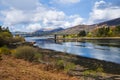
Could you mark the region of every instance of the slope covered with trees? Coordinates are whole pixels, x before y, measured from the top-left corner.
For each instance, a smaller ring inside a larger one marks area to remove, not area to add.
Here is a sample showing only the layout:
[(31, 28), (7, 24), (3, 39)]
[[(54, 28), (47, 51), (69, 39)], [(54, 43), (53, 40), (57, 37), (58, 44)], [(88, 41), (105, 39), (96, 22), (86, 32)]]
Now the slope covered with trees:
[(4, 46), (8, 46), (13, 43), (22, 42), (24, 41), (24, 38), (20, 37), (19, 35), (13, 36), (11, 32), (10, 32), (8, 28), (9, 27), (5, 28), (1, 26), (0, 27), (0, 47)]
[(104, 26), (98, 27), (87, 33), (87, 36), (92, 37), (120, 37), (120, 25), (111, 27), (107, 26)]
[(13, 37), (8, 28), (2, 28), (2, 26), (0, 26), (0, 46), (7, 45), (10, 43), (10, 38), (12, 38)]

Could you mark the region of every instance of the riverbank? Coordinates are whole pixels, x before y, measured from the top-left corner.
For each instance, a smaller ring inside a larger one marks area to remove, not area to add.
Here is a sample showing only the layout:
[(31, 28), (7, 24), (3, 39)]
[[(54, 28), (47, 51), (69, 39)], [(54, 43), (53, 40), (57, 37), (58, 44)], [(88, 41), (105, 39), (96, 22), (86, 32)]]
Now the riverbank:
[(120, 37), (84, 37), (72, 38), (67, 38), (63, 37), (65, 38), (51, 38), (49, 39), (60, 40), (64, 40), (69, 41), (67, 40), (71, 41), (75, 41), (88, 40), (120, 40)]
[(103, 79), (112, 79), (112, 80), (116, 78), (119, 78), (120, 80), (120, 64), (118, 64), (110, 62), (100, 60), (89, 58), (84, 57), (80, 56), (78, 56), (66, 53), (56, 51), (52, 50), (45, 49), (39, 48), (37, 47), (45, 57), (43, 58), (48, 59), (44, 61), (48, 63), (49, 63), (58, 59), (64, 60), (64, 62), (70, 62), (75, 64), (76, 66), (76, 67), (68, 72), (69, 75), (74, 76), (79, 78), (82, 77), (86, 76), (100, 80), (100, 78)]
[(30, 43), (32, 42), (27, 42), (27, 44), (23, 44), (19, 46), (25, 46), (25, 45), (33, 47), (38, 50), (39, 53), (40, 51), (41, 56), (39, 60), (34, 62), (34, 61), (31, 62), (25, 61), (22, 59), (17, 59), (12, 56), (7, 55), (7, 56), (2, 55), (0, 62), (0, 79), (3, 80), (7, 79), (14, 80), (18, 79), (19, 80), (24, 80), (22, 79), (29, 80), (37, 80), (35, 79), (42, 80), (42, 79), (49, 80), (85, 80), (119, 80), (120, 78), (120, 64), (113, 63), (99, 60), (90, 58), (82, 57), (83, 56), (78, 56), (66, 53), (67, 52), (61, 52), (47, 49), (43, 49), (36, 46), (32, 46), (34, 45)]

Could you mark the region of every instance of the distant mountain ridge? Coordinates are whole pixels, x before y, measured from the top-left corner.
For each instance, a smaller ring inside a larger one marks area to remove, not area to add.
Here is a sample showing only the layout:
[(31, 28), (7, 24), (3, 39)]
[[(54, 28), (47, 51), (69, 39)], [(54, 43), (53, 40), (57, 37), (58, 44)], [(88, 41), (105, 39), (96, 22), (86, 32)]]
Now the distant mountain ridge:
[(117, 19), (114, 19), (103, 22), (96, 24), (94, 24), (100, 26), (105, 24), (105, 25), (109, 26), (113, 26), (120, 25), (120, 18), (115, 18)]
[[(89, 28), (90, 25), (79, 25), (69, 28), (66, 29), (55, 33), (53, 34), (76, 34), (80, 32), (82, 30), (89, 30), (90, 26)], [(92, 26), (91, 25), (91, 27), (92, 27)]]
[(53, 33), (64, 30), (63, 28), (59, 27), (60, 28), (50, 29), (41, 29), (36, 31), (31, 34), (35, 35), (39, 35), (39, 36), (52, 34)]
[(79, 25), (69, 28), (66, 29), (55, 33), (53, 34), (77, 34), (82, 30), (90, 31), (91, 30), (97, 27), (104, 26), (102, 25), (111, 26), (115, 26), (120, 25), (120, 18), (115, 18), (117, 19), (114, 19), (103, 22), (97, 24), (89, 25)]

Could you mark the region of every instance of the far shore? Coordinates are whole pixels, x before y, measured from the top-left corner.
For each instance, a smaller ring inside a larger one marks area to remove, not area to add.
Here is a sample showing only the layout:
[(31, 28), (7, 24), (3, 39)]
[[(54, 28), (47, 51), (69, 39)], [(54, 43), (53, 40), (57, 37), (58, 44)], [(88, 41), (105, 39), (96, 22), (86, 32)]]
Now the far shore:
[(51, 39), (58, 40), (75, 40), (79, 41), (82, 40), (120, 40), (120, 37), (80, 37), (76, 38), (55, 38), (57, 39), (53, 38), (49, 38)]

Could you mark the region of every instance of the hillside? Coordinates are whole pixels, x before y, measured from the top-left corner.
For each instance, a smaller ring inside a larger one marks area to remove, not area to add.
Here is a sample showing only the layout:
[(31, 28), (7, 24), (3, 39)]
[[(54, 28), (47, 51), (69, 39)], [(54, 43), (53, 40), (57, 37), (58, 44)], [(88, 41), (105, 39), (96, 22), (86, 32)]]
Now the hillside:
[(85, 30), (88, 31), (100, 26), (105, 25), (109, 26), (113, 26), (120, 25), (120, 18), (116, 18), (116, 19), (111, 20), (100, 23), (91, 25), (79, 25), (69, 28), (66, 29), (55, 33), (56, 34), (78, 34), (81, 30)]
[(115, 18), (117, 19), (114, 19), (107, 21), (96, 24), (96, 25), (100, 26), (105, 24), (105, 25), (109, 26), (113, 26), (120, 25), (120, 18)]
[(39, 36), (47, 35), (60, 31), (65, 30), (62, 28), (57, 28), (53, 29), (41, 29), (36, 31), (31, 34), (34, 36), (40, 35)]
[(88, 31), (94, 28), (94, 26), (88, 25), (79, 25), (69, 28), (66, 29), (55, 33), (53, 34), (77, 34), (82, 30), (87, 30)]
[(47, 71), (44, 69), (45, 65), (43, 64), (37, 64), (28, 62), (21, 59), (17, 59), (9, 56), (2, 56), (3, 61), (2, 59), (0, 62), (0, 80), (59, 80), (57, 79), (62, 80), (78, 80), (75, 78), (69, 77), (68, 75), (61, 73)]

